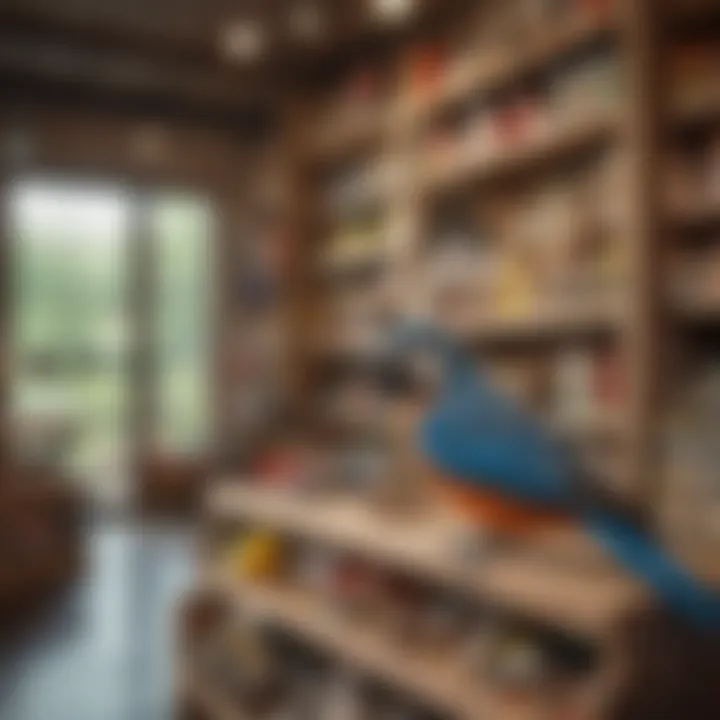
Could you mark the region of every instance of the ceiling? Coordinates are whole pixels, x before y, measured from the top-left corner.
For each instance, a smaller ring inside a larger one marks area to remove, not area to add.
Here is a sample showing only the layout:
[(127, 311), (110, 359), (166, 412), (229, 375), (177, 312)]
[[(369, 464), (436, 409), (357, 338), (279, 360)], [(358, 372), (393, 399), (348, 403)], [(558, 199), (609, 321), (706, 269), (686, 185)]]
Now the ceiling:
[[(69, 96), (79, 93), (174, 105), (232, 117), (252, 106), (269, 100), (289, 71), (352, 42), (390, 30), (396, 31), (409, 23), (383, 24), (372, 13), (371, 2), (400, 3), (404, 0), (64, 0), (0, 0), (0, 83), (6, 87), (39, 95), (53, 91)], [(261, 29), (265, 47), (254, 58), (231, 58), (224, 54), (220, 40), (233, 28), (248, 24)], [(310, 6), (321, 21), (320, 30), (300, 36), (294, 20)], [(414, 0), (413, 22), (420, 21), (451, 2), (447, 0)]]

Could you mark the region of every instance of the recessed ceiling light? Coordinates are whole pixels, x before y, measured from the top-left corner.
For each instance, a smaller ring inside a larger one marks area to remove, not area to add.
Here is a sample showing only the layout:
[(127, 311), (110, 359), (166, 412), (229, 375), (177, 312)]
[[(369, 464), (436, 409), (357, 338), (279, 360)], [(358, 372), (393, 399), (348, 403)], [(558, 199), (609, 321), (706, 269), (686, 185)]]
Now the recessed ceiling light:
[(373, 0), (373, 13), (377, 19), (387, 23), (395, 23), (400, 22), (407, 18), (412, 12), (415, 6), (414, 0)]
[(232, 22), (222, 29), (220, 35), (220, 48), (224, 56), (229, 59), (243, 62), (257, 59), (263, 52), (265, 45), (265, 36), (259, 23), (252, 21)]
[(294, 36), (304, 40), (311, 40), (316, 38), (323, 32), (323, 18), (319, 7), (315, 4), (305, 3), (295, 7), (291, 13), (289, 21), (290, 28)]

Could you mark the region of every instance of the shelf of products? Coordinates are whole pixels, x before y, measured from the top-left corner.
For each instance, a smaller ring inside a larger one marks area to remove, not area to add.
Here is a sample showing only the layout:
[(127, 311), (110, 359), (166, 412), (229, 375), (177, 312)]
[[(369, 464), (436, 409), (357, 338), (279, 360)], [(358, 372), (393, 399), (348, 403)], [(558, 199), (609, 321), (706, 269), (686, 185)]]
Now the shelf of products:
[(676, 152), (670, 167), (667, 197), (671, 215), (669, 219), (682, 228), (691, 229), (701, 229), (712, 228), (720, 217), (720, 194), (718, 178), (720, 174), (720, 131), (712, 129), (693, 136), (690, 142), (682, 144)]
[(469, 99), (518, 82), (525, 76), (536, 75), (565, 57), (585, 47), (592, 46), (611, 36), (615, 29), (615, 22), (609, 17), (581, 17), (556, 22), (539, 31), (535, 28), (534, 34), (523, 42), (519, 52), (509, 52), (507, 44), (494, 51), (488, 49), (479, 57), (460, 58), (448, 71), (439, 86), (423, 96), (406, 101), (399, 114), (400, 124), (415, 125), (426, 122), (433, 116)]
[(708, 296), (684, 297), (675, 304), (676, 316), (682, 320), (690, 323), (707, 325), (708, 323), (715, 324), (720, 320), (720, 297), (716, 294)]
[(704, 98), (696, 101), (695, 103), (677, 107), (671, 112), (671, 123), (677, 131), (683, 133), (695, 131), (714, 125), (720, 118), (720, 102), (712, 98)]
[[(661, 61), (646, 32), (650, 7), (606, 0), (524, 0), (457, 11), (456, 22), (403, 37), (328, 68), (307, 98), (299, 135), (308, 139), (299, 162), (304, 202), (314, 222), (298, 222), (297, 236), (309, 272), (298, 277), (303, 378), (298, 420), (279, 427), (275, 445), (248, 465), (246, 472), (208, 491), (206, 581), (233, 604), (329, 656), (321, 678), (343, 698), (358, 696), (344, 676), (349, 668), (440, 714), (466, 718), (597, 717), (559, 711), (559, 697), (544, 708), (538, 699), (554, 693), (538, 655), (538, 627), (603, 649), (592, 674), (601, 675), (617, 620), (649, 597), (567, 522), (495, 545), (442, 493), (436, 478), (419, 460), (413, 430), (432, 386), (432, 367), (410, 396), (377, 405), (368, 381), (389, 319), (424, 314), (477, 354), (478, 365), (566, 444), (588, 477), (635, 500), (646, 500), (658, 474), (671, 473), (671, 486), (696, 499), (676, 507), (707, 525), (717, 522), (720, 494), (708, 474), (718, 464), (713, 440), (698, 433), (699, 422), (713, 428), (720, 413), (717, 366), (706, 360), (720, 349), (715, 326), (720, 314), (720, 257), (713, 248), (720, 228), (720, 96), (717, 89), (718, 45), (710, 30), (682, 22), (682, 39), (666, 57), (669, 80), (662, 89), (671, 154), (644, 146), (654, 117), (648, 67)], [(413, 648), (400, 633), (407, 626), (433, 628), (437, 617), (463, 622), (488, 612), (503, 641), (499, 655), (508, 693), (487, 668), (478, 673), (459, 643), (439, 649)], [(664, 353), (653, 322), (675, 317), (682, 364), (668, 388), (683, 387), (668, 420), (654, 410), (657, 356)], [(648, 287), (663, 233), (657, 219), (671, 225), (677, 262), (667, 262), (669, 288)], [(654, 430), (667, 432), (672, 456), (656, 474)], [(666, 156), (669, 172), (652, 204), (639, 186), (661, 175)], [(508, 700), (532, 676), (536, 691)], [(515, 642), (512, 624), (532, 624)], [(353, 612), (367, 601), (374, 606), (369, 617)], [(406, 716), (426, 718), (427, 711), (412, 709)]]
[(328, 163), (367, 147), (381, 142), (387, 121), (380, 119), (372, 115), (361, 120), (343, 124), (328, 134), (323, 134), (320, 140), (314, 144), (311, 157), (314, 162)]
[(681, 320), (703, 323), (717, 321), (720, 317), (720, 248), (715, 241), (709, 245), (705, 245), (678, 253), (678, 262), (673, 274), (673, 308)]
[[(445, 717), (476, 718), (480, 701), (483, 711), (503, 707), (503, 716), (513, 720), (539, 718), (540, 697), (505, 698), (483, 693), (472, 680), (471, 652), (466, 662), (437, 648), (434, 652), (399, 646), (392, 634), (370, 621), (340, 615), (298, 590), (273, 583), (240, 582), (230, 574), (218, 572), (206, 595), (222, 601), (224, 609), (214, 624), (194, 640), (203, 661), (184, 671), (181, 688), (209, 719), (245, 718), (306, 717), (318, 720), (356, 719), (399, 716), (413, 720), (438, 720)], [(227, 687), (220, 700), (216, 689), (219, 684)], [(244, 664), (252, 669), (243, 673), (236, 668)], [(438, 660), (450, 662), (438, 668)], [(229, 658), (228, 647), (234, 648)]]
[(330, 240), (320, 259), (318, 266), (319, 275), (330, 278), (340, 275), (357, 275), (382, 263), (385, 256), (382, 231), (373, 227), (354, 227), (343, 230)]
[(392, 77), (386, 68), (369, 64), (342, 74), (333, 85), (331, 93), (323, 93), (312, 100), (315, 107), (313, 121), (305, 135), (310, 162), (327, 164), (364, 150), (376, 148), (381, 145), (389, 123), (389, 106), (392, 89)]
[(548, 419), (550, 427), (567, 440), (609, 440), (622, 438), (627, 426), (627, 419), (623, 411), (627, 389), (617, 353), (602, 347), (596, 349), (577, 347), (537, 353), (529, 357), (501, 354), (488, 361), (493, 381), (506, 393), (541, 418)]
[[(237, 607), (234, 633), (245, 638), (239, 646), (247, 653), (248, 631), (254, 647), (263, 631), (272, 628), (283, 629), (354, 670), (400, 690), (427, 707), (453, 718), (475, 718), (488, 714), (517, 719), (550, 717), (547, 712), (583, 708), (599, 690), (590, 672), (603, 650), (540, 626), (526, 624), (426, 581), (364, 560), (336, 547), (321, 546), (254, 525), (234, 526), (215, 538), (204, 578), (206, 590), (231, 601)], [(214, 634), (223, 641), (210, 643), (215, 666), (231, 627)], [(262, 676), (267, 681), (276, 676), (272, 662), (261, 661)]]
[[(543, 566), (536, 553), (492, 553), (475, 568), (468, 568), (457, 549), (462, 540), (457, 524), (449, 517), (426, 512), (408, 520), (391, 516), (385, 517), (361, 502), (339, 498), (324, 500), (305, 499), (231, 483), (217, 488), (209, 497), (209, 509), (218, 516), (241, 518), (303, 535), (424, 574), (473, 592), (488, 602), (496, 602), (538, 618), (593, 635), (601, 635), (610, 628), (619, 611), (642, 599), (638, 587), (624, 577), (604, 567), (597, 550), (593, 551), (581, 538), (560, 538), (566, 547), (575, 544), (585, 549), (584, 563), (589, 572), (577, 573), (580, 559), (566, 571), (560, 563)], [(553, 538), (548, 538), (545, 545), (552, 559)], [(536, 549), (543, 546), (542, 538), (534, 538)]]
[(488, 154), (484, 149), (474, 153), (459, 152), (460, 158), (457, 162), (444, 159), (438, 169), (433, 168), (426, 176), (425, 185), (429, 192), (446, 192), (450, 189), (471, 181), (488, 183), (505, 179), (509, 176), (521, 174), (576, 157), (578, 153), (600, 147), (615, 135), (617, 126), (613, 120), (599, 120), (595, 120), (562, 130), (552, 130), (543, 137), (537, 138), (515, 147), (509, 152), (500, 150)]
[(565, 312), (561, 312), (522, 316), (515, 318), (499, 318), (493, 321), (481, 322), (469, 329), (466, 335), (468, 339), (486, 343), (493, 342), (519, 341), (537, 339), (541, 340), (549, 338), (571, 335), (589, 335), (616, 330), (619, 326), (619, 315), (611, 310), (590, 308), (586, 310), (574, 308), (566, 308)]
[(411, 650), (406, 651), (371, 628), (332, 617), (323, 603), (301, 591), (284, 586), (277, 587), (245, 584), (221, 578), (215, 586), (235, 595), (243, 608), (288, 627), (312, 643), (338, 656), (345, 662), (404, 689), (416, 697), (421, 698), (432, 707), (458, 717), (474, 717), (488, 709), (481, 694), (469, 681), (463, 682), (463, 673), (446, 657), (440, 654), (426, 658)]
[(720, 98), (716, 79), (720, 65), (720, 18), (717, 3), (698, 0), (691, 2), (667, 2), (662, 50), (670, 72), (670, 82), (663, 89), (662, 99), (667, 127), (672, 129), (667, 138), (666, 203), (669, 209), (665, 219), (669, 231), (668, 270), (663, 290), (668, 309), (667, 341), (673, 354), (663, 394), (663, 465), (664, 491), (661, 516), (677, 534), (692, 535), (715, 548), (719, 538), (716, 531), (720, 500), (713, 441), (708, 434), (718, 407), (716, 387), (720, 309)]
[(294, 236), (288, 221), (290, 181), (287, 165), (279, 161), (276, 149), (262, 145), (248, 160), (248, 172), (252, 180), (238, 190), (237, 222), (233, 227), (233, 241), (222, 245), (220, 275), (226, 290), (222, 302), (217, 303), (223, 333), (219, 340), (217, 369), (222, 396), (218, 396), (218, 424), (226, 437), (219, 438), (224, 460), (241, 465), (254, 443), (261, 443), (287, 400), (288, 356), (288, 292), (289, 269), (294, 261)]
[[(712, 431), (720, 403), (718, 391), (718, 355), (716, 342), (712, 342), (712, 326), (709, 346), (698, 341), (685, 348), (684, 361), (679, 369), (676, 385), (682, 392), (671, 395), (665, 437), (666, 459), (665, 468), (668, 487), (665, 506), (671, 521), (678, 521), (680, 530), (691, 528), (696, 536), (716, 543), (720, 538), (717, 521), (720, 514), (720, 491), (716, 479), (717, 457), (717, 444)], [(705, 319), (716, 328), (720, 315), (716, 304), (713, 317)]]
[(710, 228), (720, 228), (720, 201), (714, 200), (710, 202), (703, 201), (683, 204), (681, 208), (670, 212), (669, 222), (681, 230), (704, 230)]
[(670, 88), (668, 101), (672, 123), (686, 129), (700, 128), (716, 122), (720, 116), (720, 95), (715, 80), (720, 59), (720, 44), (716, 38), (702, 34), (698, 37), (680, 40), (674, 43), (670, 57)]

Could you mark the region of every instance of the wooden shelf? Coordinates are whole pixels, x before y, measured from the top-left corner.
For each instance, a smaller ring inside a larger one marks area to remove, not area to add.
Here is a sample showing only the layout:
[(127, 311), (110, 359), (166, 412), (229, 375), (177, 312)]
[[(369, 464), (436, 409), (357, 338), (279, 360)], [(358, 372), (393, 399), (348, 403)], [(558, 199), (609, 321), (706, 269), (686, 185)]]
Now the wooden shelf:
[(611, 37), (616, 30), (615, 19), (606, 19), (567, 23), (547, 27), (528, 40), (521, 49), (513, 48), (506, 51), (498, 50), (494, 58), (469, 59), (461, 64), (442, 86), (437, 95), (408, 102), (398, 113), (400, 125), (415, 125), (427, 122), (430, 118), (474, 97), (510, 85), (528, 75), (537, 74), (563, 57), (583, 48)]
[(720, 297), (714, 297), (710, 296), (704, 297), (699, 295), (694, 298), (688, 298), (678, 299), (674, 305), (676, 312), (683, 320), (698, 323), (715, 323), (720, 321)]
[(539, 72), (561, 58), (582, 48), (612, 37), (618, 28), (615, 18), (588, 19), (548, 27), (527, 40), (522, 51), (506, 53), (499, 51), (495, 60), (470, 60), (451, 76), (437, 96), (406, 102), (395, 113), (380, 109), (354, 122), (337, 123), (311, 143), (311, 156), (315, 161), (327, 162), (380, 143), (388, 133), (407, 130), (450, 106), (478, 94), (486, 93), (514, 82), (529, 74)]
[(575, 438), (594, 437), (621, 437), (625, 431), (627, 423), (627, 419), (622, 413), (605, 411), (601, 411), (586, 417), (571, 421), (565, 420), (555, 420), (551, 422), (551, 427), (564, 436)]
[(518, 147), (508, 152), (501, 152), (479, 157), (471, 152), (459, 153), (463, 156), (456, 163), (443, 163), (443, 167), (430, 170), (425, 176), (423, 185), (427, 193), (445, 193), (469, 183), (489, 183), (527, 172), (532, 172), (562, 163), (580, 154), (600, 148), (616, 136), (619, 128), (617, 120), (613, 118), (596, 118), (567, 128), (553, 130), (542, 139)]
[(550, 337), (583, 334), (595, 334), (614, 330), (619, 327), (620, 315), (613, 303), (603, 303), (596, 306), (574, 307), (560, 311), (539, 313), (532, 315), (504, 318), (500, 316), (494, 320), (480, 322), (474, 327), (462, 334), (467, 342), (512, 342), (532, 340), (544, 340)]
[[(618, 476), (615, 484), (652, 515), (657, 512), (662, 474), (654, 439), (662, 424), (662, 394), (674, 384), (657, 362), (663, 351), (661, 319), (671, 325), (672, 313), (695, 324), (720, 322), (720, 300), (705, 297), (681, 304), (668, 297), (657, 276), (662, 263), (663, 219), (676, 231), (720, 227), (720, 207), (700, 207), (668, 217), (662, 206), (663, 141), (689, 145), (720, 124), (720, 101), (710, 99), (693, 107), (672, 110), (670, 88), (656, 87), (672, 33), (700, 20), (676, 19), (662, 33), (660, 11), (651, 0), (640, 3), (620, 0), (617, 15), (592, 23), (548, 27), (538, 24), (538, 35), (496, 54), (494, 40), (478, 37), (479, 54), (458, 65), (433, 97), (399, 97), (389, 108), (301, 128), (313, 112), (300, 112), (302, 87), (295, 95), (299, 112), (288, 113), (288, 137), (300, 141), (292, 229), (307, 263), (294, 275), (293, 314), (299, 340), (307, 326), (316, 302), (306, 271), (317, 269), (318, 229), (329, 225), (326, 215), (347, 215), (347, 207), (333, 214), (319, 183), (304, 183), (308, 168), (352, 159), (399, 160), (401, 183), (381, 198), (388, 215), (402, 226), (401, 277), (411, 277), (421, 238), (438, 232), (434, 204), (457, 191), (499, 189), (522, 195), (524, 181), (556, 181), (564, 170), (583, 170), (610, 149), (622, 150), (627, 164), (617, 172), (619, 210), (628, 257), (617, 298), (623, 305), (591, 309), (569, 301), (561, 312), (545, 312), (541, 302), (531, 316), (478, 320), (463, 336), (467, 343), (528, 343), (522, 350), (544, 350), (529, 343), (562, 340), (611, 339), (619, 354), (629, 391), (624, 416), (602, 415), (570, 430), (585, 434), (608, 433), (621, 437), (616, 447), (598, 449), (598, 477)], [(357, 499), (340, 496), (300, 496), (236, 481), (211, 488), (205, 501), (213, 523), (245, 523), (353, 554), (463, 593), (481, 607), (487, 605), (599, 641), (602, 648), (613, 648), (612, 633), (617, 621), (635, 606), (649, 601), (649, 592), (610, 561), (585, 535), (568, 530), (551, 537), (535, 535), (524, 546), (490, 547), (484, 556), (469, 559), (461, 522), (436, 507), (402, 515), (384, 513)], [(208, 573), (233, 598), (360, 670), (385, 680), (444, 713), (469, 719), (517, 720), (515, 713), (499, 704), (456, 655), (419, 656), (403, 647), (391, 633), (334, 616), (325, 599), (289, 587), (247, 585), (209, 566)], [(568, 66), (595, 46), (612, 45), (627, 88), (614, 115), (580, 107), (553, 126), (550, 121), (525, 141), (487, 148), (467, 131), (445, 156), (424, 144), (433, 120), (480, 99), (488, 100)], [(398, 35), (396, 53), (378, 47), (378, 67), (398, 66), (415, 37)], [(438, 26), (435, 40), (464, 40), (463, 14), (459, 8), (447, 28)], [(298, 381), (293, 403), (310, 408), (313, 383)], [(716, 14), (717, 2), (707, 1), (707, 11)], [(618, 465), (618, 472), (605, 468), (608, 460)], [(549, 709), (543, 720), (559, 717)], [(298, 365), (307, 360), (299, 349)], [(468, 196), (468, 215), (475, 210)]]
[(704, 203), (671, 212), (669, 220), (674, 226), (683, 230), (712, 229), (710, 228), (720, 227), (720, 202), (715, 202), (711, 203)]
[[(229, 482), (215, 487), (208, 496), (208, 511), (219, 517), (239, 519), (272, 527), (338, 547), (385, 564), (393, 565), (467, 592), (490, 604), (587, 636), (604, 637), (618, 616), (633, 603), (642, 601), (644, 594), (636, 583), (604, 561), (599, 550), (575, 533), (555, 538), (533, 538), (534, 549), (496, 552), (472, 564), (457, 551), (461, 542), (457, 520), (429, 511), (410, 517), (386, 517), (357, 501), (341, 498), (300, 498), (274, 491), (255, 488), (238, 482)], [(565, 554), (565, 548), (575, 546), (583, 550)]]
[(694, 131), (709, 126), (717, 125), (720, 121), (720, 100), (711, 99), (704, 103), (695, 106), (684, 108), (677, 108), (671, 112), (671, 122), (675, 129), (682, 132)]
[(208, 580), (209, 586), (234, 596), (244, 609), (295, 634), (361, 672), (392, 685), (443, 713), (466, 720), (475, 720), (481, 717), (494, 717), (506, 720), (533, 720), (547, 717), (541, 700), (524, 702), (521, 707), (512, 706), (503, 701), (480, 681), (457, 653), (420, 651), (401, 643), (370, 623), (353, 620), (332, 612), (328, 605), (304, 591), (284, 586), (250, 584), (230, 578), (227, 574), (215, 572)]
[(318, 279), (331, 282), (339, 280), (375, 276), (383, 268), (387, 261), (387, 253), (381, 249), (362, 253), (358, 253), (356, 257), (352, 257), (341, 259), (334, 258), (330, 259), (326, 258), (319, 262), (316, 271)]
[(324, 164), (340, 160), (345, 156), (361, 152), (365, 149), (371, 149), (382, 142), (389, 123), (386, 112), (379, 110), (374, 113), (365, 115), (353, 122), (333, 124), (331, 128), (321, 133), (316, 134), (309, 144), (309, 159), (314, 162)]
[[(539, 313), (533, 316), (499, 317), (492, 321), (481, 321), (456, 332), (461, 341), (468, 345), (481, 344), (511, 344), (544, 342), (567, 337), (591, 336), (604, 335), (620, 329), (622, 318), (620, 310), (615, 303), (606, 303), (597, 306), (584, 308), (574, 308), (570, 311)], [(357, 356), (371, 358), (374, 354), (368, 350), (354, 352), (338, 343), (329, 342), (316, 345), (313, 355), (321, 358)], [(609, 424), (618, 424), (606, 416), (598, 419), (598, 423)], [(334, 277), (343, 277), (340, 273)]]

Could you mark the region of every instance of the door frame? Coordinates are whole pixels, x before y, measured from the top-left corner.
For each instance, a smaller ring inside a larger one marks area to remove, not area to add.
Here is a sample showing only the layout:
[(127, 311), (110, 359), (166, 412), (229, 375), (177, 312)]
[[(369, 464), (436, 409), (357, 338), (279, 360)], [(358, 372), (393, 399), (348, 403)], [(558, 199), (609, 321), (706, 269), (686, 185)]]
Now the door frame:
[[(11, 275), (16, 251), (11, 202), (13, 189), (27, 183), (57, 183), (70, 187), (111, 188), (127, 195), (128, 221), (124, 252), (126, 259), (123, 287), (123, 298), (129, 319), (125, 366), (126, 386), (129, 394), (124, 429), (130, 485), (125, 492), (132, 507), (137, 507), (153, 443), (158, 416), (156, 382), (158, 372), (153, 351), (155, 332), (157, 276), (151, 234), (150, 212), (153, 203), (163, 196), (192, 195), (207, 203), (213, 218), (208, 247), (211, 256), (208, 264), (211, 290), (220, 280), (218, 261), (222, 239), (222, 221), (217, 193), (210, 188), (182, 182), (151, 181), (133, 173), (113, 173), (47, 165), (15, 174), (0, 173), (0, 336), (3, 340), (0, 361), (3, 371), (0, 378), (0, 481), (12, 473), (17, 464), (11, 439), (12, 371), (15, 280)], [(209, 452), (217, 438), (217, 425), (215, 373), (219, 351), (219, 299), (213, 291), (211, 295), (209, 339), (208, 388), (210, 407)]]

